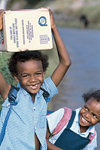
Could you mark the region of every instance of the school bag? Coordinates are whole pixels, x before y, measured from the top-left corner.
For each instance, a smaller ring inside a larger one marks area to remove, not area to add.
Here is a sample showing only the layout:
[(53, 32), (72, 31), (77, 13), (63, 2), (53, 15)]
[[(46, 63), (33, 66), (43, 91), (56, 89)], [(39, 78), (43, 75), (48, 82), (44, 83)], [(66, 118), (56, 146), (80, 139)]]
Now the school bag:
[[(8, 101), (10, 102), (10, 106), (4, 121), (3, 126), (1, 130), (0, 137), (0, 145), (1, 145), (5, 135), (7, 124), (11, 113), (12, 107), (13, 105), (17, 105), (18, 103), (17, 101), (16, 103), (17, 94), (19, 90), (19, 88), (12, 85), (11, 84), (11, 88), (8, 95)], [(43, 95), (44, 99), (48, 98), (49, 97), (49, 93), (45, 90), (46, 89), (40, 88), (43, 92)], [(1, 116), (1, 112), (0, 110), (0, 114)]]
[[(64, 107), (64, 114), (62, 118), (57, 125), (53, 131), (50, 136), (52, 137), (53, 136), (59, 133), (63, 128), (69, 121), (71, 117), (72, 113), (72, 109), (68, 108), (69, 107)], [(95, 131), (93, 136), (92, 137), (90, 133), (89, 136), (90, 142), (89, 143), (93, 140), (96, 135), (96, 131)], [(50, 115), (50, 113), (47, 114)]]
[(17, 87), (11, 86), (11, 88), (8, 95), (8, 100), (10, 103), (10, 107), (5, 118), (2, 129), (0, 135), (0, 146), (4, 138), (5, 133), (7, 124), (10, 116), (12, 107), (13, 105), (17, 105), (16, 99), (18, 91), (19, 91), (19, 88)]

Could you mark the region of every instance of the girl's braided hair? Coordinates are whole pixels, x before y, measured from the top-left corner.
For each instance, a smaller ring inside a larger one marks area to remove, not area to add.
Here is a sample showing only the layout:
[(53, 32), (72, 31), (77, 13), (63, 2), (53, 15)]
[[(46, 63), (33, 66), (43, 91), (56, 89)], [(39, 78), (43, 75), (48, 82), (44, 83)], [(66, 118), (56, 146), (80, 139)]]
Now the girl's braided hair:
[(97, 90), (95, 91), (92, 90), (88, 92), (83, 94), (82, 97), (83, 97), (85, 102), (86, 102), (91, 98), (95, 98), (99, 103), (100, 101), (100, 90)]

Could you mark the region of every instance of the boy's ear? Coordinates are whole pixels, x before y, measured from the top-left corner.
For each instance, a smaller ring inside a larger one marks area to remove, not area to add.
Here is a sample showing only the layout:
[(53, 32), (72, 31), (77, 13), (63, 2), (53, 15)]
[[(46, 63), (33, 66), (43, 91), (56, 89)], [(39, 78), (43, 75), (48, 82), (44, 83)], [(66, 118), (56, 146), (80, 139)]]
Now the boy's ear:
[(17, 76), (18, 75), (14, 75), (14, 79), (18, 82), (19, 82), (19, 80)]
[(43, 72), (43, 79), (45, 76), (45, 72)]

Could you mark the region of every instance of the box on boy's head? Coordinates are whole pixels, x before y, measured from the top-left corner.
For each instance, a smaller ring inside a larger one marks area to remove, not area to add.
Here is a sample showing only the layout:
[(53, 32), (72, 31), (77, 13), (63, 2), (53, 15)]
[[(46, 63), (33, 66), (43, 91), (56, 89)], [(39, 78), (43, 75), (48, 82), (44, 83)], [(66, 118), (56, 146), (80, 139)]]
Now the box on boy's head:
[(39, 50), (52, 49), (53, 45), (52, 44), (52, 38), (50, 22), (50, 18), (48, 9), (32, 9), (28, 10), (10, 11), (5, 11), (3, 15), (3, 31), (0, 31), (0, 51), (11, 51), (9, 52), (22, 51), (27, 49), (30, 50)]

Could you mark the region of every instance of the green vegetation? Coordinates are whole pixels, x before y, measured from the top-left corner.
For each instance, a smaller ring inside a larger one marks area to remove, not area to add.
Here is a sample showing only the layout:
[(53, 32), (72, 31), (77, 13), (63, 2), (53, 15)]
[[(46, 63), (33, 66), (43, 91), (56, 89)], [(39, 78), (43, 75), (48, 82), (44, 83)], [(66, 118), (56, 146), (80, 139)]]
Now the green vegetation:
[[(5, 77), (6, 81), (14, 85), (15, 85), (16, 82), (15, 81), (11, 75), (8, 69), (8, 65), (7, 65), (9, 57), (10, 57), (11, 53), (3, 52), (1, 52), (0, 55), (0, 73), (1, 71), (4, 77)], [(0, 108), (1, 110), (2, 99), (1, 97), (0, 100)]]
[(8, 69), (8, 65), (7, 65), (9, 58), (11, 55), (11, 53), (3, 52), (1, 52), (0, 55), (0, 73), (1, 71), (3, 75), (7, 81), (7, 82), (15, 84), (14, 80), (11, 75)]
[(79, 18), (80, 18), (80, 15), (85, 14), (87, 17), (89, 21), (89, 28), (95, 28), (100, 29), (100, 8), (100, 0), (83, 0), (83, 4), (81, 0), (62, 0), (20, 0), (9, 0), (8, 2), (7, 9), (27, 9), (43, 7), (49, 7), (54, 10), (54, 14), (56, 19), (55, 19), (58, 26), (71, 27), (78, 28), (82, 28)]
[[(37, 8), (35, 7), (40, 6), (40, 8), (43, 3), (43, 5), (49, 1), (50, 0), (20, 0), (22, 1), (18, 0), (9, 0), (7, 5), (7, 9), (13, 9), (11, 10), (16, 9), (26, 9)], [(53, 0), (51, 0), (51, 1), (52, 1)]]
[[(100, 6), (100, 5), (96, 5), (98, 6), (93, 7), (95, 6), (85, 6), (81, 8), (76, 11), (73, 12), (72, 15), (75, 16), (76, 20), (80, 17), (80, 14), (85, 14), (87, 17), (89, 21), (89, 25), (90, 23), (89, 28), (98, 28), (96, 29), (100, 28), (100, 8), (99, 10)], [(78, 20), (77, 24), (79, 28), (80, 26), (80, 22)]]

